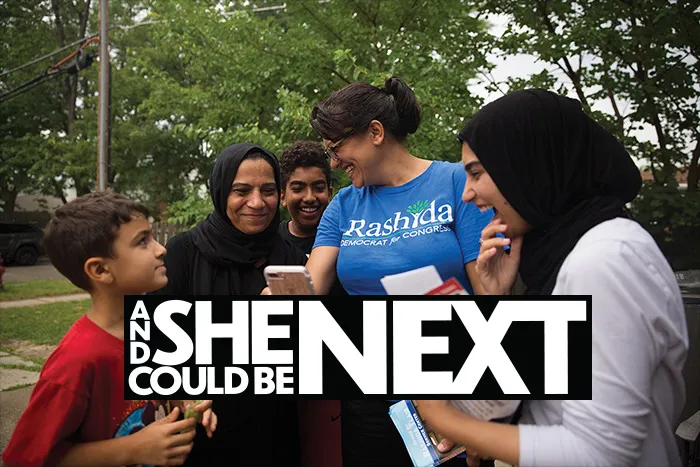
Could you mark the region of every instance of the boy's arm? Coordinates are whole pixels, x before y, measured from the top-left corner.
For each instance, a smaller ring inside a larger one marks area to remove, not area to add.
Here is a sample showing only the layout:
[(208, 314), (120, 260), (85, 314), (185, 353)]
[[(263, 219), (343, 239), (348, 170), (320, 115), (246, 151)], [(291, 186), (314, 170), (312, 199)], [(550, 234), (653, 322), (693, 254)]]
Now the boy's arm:
[(177, 465), (182, 464), (191, 450), (196, 430), (190, 430), (185, 433), (180, 433), (186, 429), (191, 428), (196, 424), (194, 419), (177, 420), (179, 413), (179, 408), (175, 408), (168, 416), (149, 425), (136, 433), (123, 437), (100, 441), (74, 444), (61, 459), (59, 467), (116, 467), (135, 464), (158, 465)]
[(95, 466), (114, 467), (137, 464), (134, 460), (138, 457), (138, 442), (134, 440), (138, 433), (131, 435), (112, 439), (93, 442), (79, 443), (72, 446), (61, 460), (58, 466)]

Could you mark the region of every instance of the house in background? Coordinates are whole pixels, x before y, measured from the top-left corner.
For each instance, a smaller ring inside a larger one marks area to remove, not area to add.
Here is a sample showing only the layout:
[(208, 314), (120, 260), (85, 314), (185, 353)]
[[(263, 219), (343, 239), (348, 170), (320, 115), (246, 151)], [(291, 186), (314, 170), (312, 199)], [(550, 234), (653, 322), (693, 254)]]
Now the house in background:
[[(678, 170), (675, 175), (676, 180), (679, 186), (679, 190), (686, 191), (688, 186), (688, 171), (686, 170), (682, 172)], [(650, 170), (646, 170), (641, 172), (643, 182), (653, 181), (653, 176)]]
[[(27, 222), (36, 223), (41, 229), (45, 226), (54, 210), (64, 204), (60, 198), (51, 196), (20, 193), (16, 199), (13, 219), (7, 219), (17, 222)], [(68, 202), (76, 198), (75, 190), (70, 189), (67, 194), (66, 199)], [(0, 217), (4, 217), (4, 207), (0, 199)]]

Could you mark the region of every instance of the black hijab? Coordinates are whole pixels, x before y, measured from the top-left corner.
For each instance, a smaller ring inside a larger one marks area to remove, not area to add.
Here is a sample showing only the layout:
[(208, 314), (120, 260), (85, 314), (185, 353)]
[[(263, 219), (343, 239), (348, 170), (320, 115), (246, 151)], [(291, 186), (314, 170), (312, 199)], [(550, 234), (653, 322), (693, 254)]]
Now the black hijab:
[(584, 113), (578, 101), (538, 88), (511, 93), (485, 106), (467, 123), (459, 136), (460, 141), (467, 142), (508, 202), (533, 229), (525, 235), (521, 257), (520, 274), (527, 287), (527, 294), (551, 294), (561, 265), (581, 237), (594, 226), (616, 217), (628, 217), (624, 204), (635, 198), (641, 186), (641, 175), (630, 156), (617, 139)]
[[(200, 254), (195, 256), (193, 284), (193, 291), (198, 294), (223, 294), (227, 295), (256, 294), (264, 287), (263, 278), (254, 264), (262, 259), (274, 264), (284, 264), (284, 247), (277, 234), (280, 218), (279, 207), (280, 173), (278, 161), (274, 154), (259, 146), (249, 143), (239, 143), (226, 148), (215, 161), (210, 176), (209, 184), (211, 196), (215, 209), (206, 219), (198, 224), (192, 231), (193, 242)], [(273, 169), (278, 192), (278, 207), (271, 223), (264, 231), (253, 235), (245, 234), (232, 224), (226, 213), (227, 201), (233, 181), (244, 158), (251, 153), (260, 153)]]

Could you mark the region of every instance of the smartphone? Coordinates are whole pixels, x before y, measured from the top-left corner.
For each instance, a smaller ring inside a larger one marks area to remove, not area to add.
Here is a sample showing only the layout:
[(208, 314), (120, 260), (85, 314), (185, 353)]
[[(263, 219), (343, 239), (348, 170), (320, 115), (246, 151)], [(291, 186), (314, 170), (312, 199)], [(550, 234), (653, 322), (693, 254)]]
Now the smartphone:
[(316, 295), (312, 280), (309, 271), (303, 266), (267, 266), (264, 270), (264, 275), (272, 295)]

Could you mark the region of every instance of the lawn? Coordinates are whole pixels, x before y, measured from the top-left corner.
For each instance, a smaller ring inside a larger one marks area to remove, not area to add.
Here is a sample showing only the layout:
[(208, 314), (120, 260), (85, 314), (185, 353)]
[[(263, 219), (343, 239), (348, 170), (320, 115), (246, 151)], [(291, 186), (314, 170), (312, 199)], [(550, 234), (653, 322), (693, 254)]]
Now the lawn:
[(25, 299), (48, 296), (63, 295), (79, 293), (84, 293), (84, 291), (76, 287), (66, 279), (55, 279), (51, 280), (38, 280), (23, 282), (12, 282), (4, 284), (4, 289), (0, 289), (0, 302)]
[(72, 324), (88, 310), (90, 299), (81, 301), (61, 302), (34, 306), (0, 309), (0, 342), (15, 339), (29, 341), (34, 344), (49, 344), (54, 345), (58, 343), (68, 330)]

